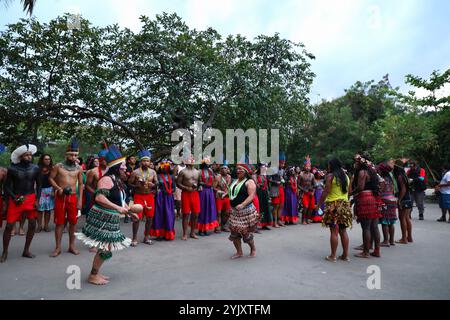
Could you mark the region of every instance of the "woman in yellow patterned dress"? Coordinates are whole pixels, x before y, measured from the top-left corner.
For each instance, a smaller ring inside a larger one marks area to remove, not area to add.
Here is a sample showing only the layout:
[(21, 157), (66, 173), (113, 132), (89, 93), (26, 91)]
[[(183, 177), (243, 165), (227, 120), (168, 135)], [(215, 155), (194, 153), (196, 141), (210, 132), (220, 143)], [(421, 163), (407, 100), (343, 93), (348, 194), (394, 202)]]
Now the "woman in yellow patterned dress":
[(326, 182), (322, 195), (315, 209), (318, 210), (324, 202), (326, 204), (323, 218), (322, 225), (330, 228), (330, 236), (331, 254), (324, 259), (333, 262), (337, 262), (336, 254), (338, 243), (338, 237), (340, 236), (343, 248), (343, 254), (338, 258), (345, 261), (349, 261), (348, 254), (349, 244), (349, 240), (347, 232), (347, 228), (352, 227), (352, 212), (349, 198), (349, 194), (351, 191), (350, 179), (342, 168), (342, 163), (336, 158), (334, 158), (328, 162)]

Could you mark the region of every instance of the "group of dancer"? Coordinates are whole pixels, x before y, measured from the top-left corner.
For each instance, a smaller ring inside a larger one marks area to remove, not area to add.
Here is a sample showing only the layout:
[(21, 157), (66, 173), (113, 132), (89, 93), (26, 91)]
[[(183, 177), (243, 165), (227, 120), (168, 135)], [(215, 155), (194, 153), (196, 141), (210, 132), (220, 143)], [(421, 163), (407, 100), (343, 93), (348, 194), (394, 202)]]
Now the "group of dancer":
[[(50, 257), (57, 257), (62, 251), (61, 238), (67, 223), (69, 236), (69, 252), (78, 256), (75, 239), (83, 241), (95, 255), (89, 281), (95, 284), (107, 284), (109, 279), (99, 273), (101, 265), (112, 256), (112, 252), (131, 246), (137, 246), (140, 222), (145, 218), (143, 244), (153, 244), (153, 240), (175, 240), (175, 221), (180, 214), (182, 221), (182, 240), (193, 239), (213, 233), (230, 232), (229, 239), (237, 250), (232, 259), (243, 257), (242, 241), (250, 246), (250, 257), (256, 257), (254, 233), (295, 224), (301, 219), (301, 224), (306, 225), (312, 222), (320, 222), (330, 229), (331, 254), (325, 258), (335, 263), (339, 235), (343, 246), (342, 260), (349, 261), (349, 242), (346, 229), (352, 226), (354, 216), (361, 226), (363, 244), (356, 249), (362, 251), (355, 256), (362, 258), (381, 257), (380, 248), (413, 242), (410, 213), (412, 205), (408, 179), (404, 169), (405, 164), (402, 160), (382, 162), (376, 167), (366, 156), (356, 155), (352, 175), (345, 170), (338, 159), (329, 160), (326, 170), (313, 169), (308, 155), (302, 169), (292, 166), (285, 168), (285, 154), (281, 154), (277, 174), (267, 175), (268, 164), (260, 163), (256, 166), (246, 163), (238, 163), (232, 170), (225, 160), (222, 164), (211, 163), (209, 158), (203, 159), (198, 169), (194, 165), (193, 156), (186, 157), (181, 165), (176, 165), (166, 158), (154, 166), (149, 149), (138, 153), (139, 164), (130, 156), (128, 166), (118, 147), (110, 146), (92, 158), (85, 173), (78, 161), (79, 150), (77, 140), (73, 139), (67, 149), (64, 162), (53, 165), (49, 154), (42, 155), (37, 166), (31, 161), (38, 148), (32, 145), (22, 145), (11, 153), (11, 166), (7, 169), (0, 169), (0, 185), (5, 201), (0, 207), (6, 215), (6, 226), (3, 236), (3, 251), (0, 262), (6, 262), (13, 226), (25, 217), (29, 221), (23, 257), (33, 258), (30, 247), (35, 231), (49, 230), (50, 211), (54, 211), (56, 246)], [(132, 220), (132, 239), (127, 238), (120, 229), (120, 217)], [(77, 234), (77, 224), (81, 209), (86, 217), (82, 230)], [(402, 238), (394, 241), (396, 219), (400, 220)], [(382, 243), (378, 227), (381, 223), (384, 238)]]
[[(381, 247), (390, 247), (399, 244), (413, 243), (411, 216), (411, 212), (413, 205), (409, 180), (405, 171), (406, 162), (399, 159), (382, 162), (375, 166), (366, 155), (356, 154), (353, 173), (351, 179), (338, 159), (331, 160), (328, 165), (325, 188), (318, 204), (326, 203), (325, 213), (323, 220), (323, 224), (329, 227), (331, 232), (330, 238), (331, 254), (325, 259), (335, 263), (337, 259), (336, 252), (340, 235), (343, 251), (339, 259), (349, 262), (349, 241), (346, 229), (352, 226), (354, 216), (362, 229), (362, 240), (363, 244), (355, 249), (361, 252), (354, 255), (359, 258), (381, 257)], [(400, 240), (394, 240), (396, 220), (400, 220), (401, 236)], [(378, 226), (381, 225), (383, 236), (382, 242)]]

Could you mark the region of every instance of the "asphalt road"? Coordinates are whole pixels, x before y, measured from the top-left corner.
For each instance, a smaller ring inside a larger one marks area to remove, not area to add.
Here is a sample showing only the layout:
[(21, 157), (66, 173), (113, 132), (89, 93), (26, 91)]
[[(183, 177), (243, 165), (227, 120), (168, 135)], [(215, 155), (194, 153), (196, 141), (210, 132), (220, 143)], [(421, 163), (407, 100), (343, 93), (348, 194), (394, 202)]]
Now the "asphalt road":
[[(181, 241), (179, 231), (174, 242), (157, 242), (151, 246), (140, 244), (135, 248), (130, 248), (114, 254), (113, 258), (105, 263), (102, 272), (112, 278), (107, 286), (92, 286), (85, 281), (90, 271), (93, 255), (79, 241), (80, 256), (74, 256), (66, 252), (54, 259), (48, 256), (54, 247), (54, 232), (37, 234), (32, 245), (32, 252), (38, 256), (34, 259), (21, 258), (21, 254), (25, 238), (17, 236), (12, 238), (8, 262), (0, 265), (0, 299), (208, 299), (274, 299), (278, 300), (295, 299), (450, 299), (450, 257), (449, 253), (450, 235), (450, 224), (435, 222), (441, 213), (436, 204), (426, 204), (425, 221), (417, 221), (417, 211), (413, 212), (413, 234), (415, 243), (382, 249), (382, 258), (360, 259), (352, 257), (350, 262), (329, 263), (323, 259), (329, 252), (329, 231), (317, 224), (306, 226), (298, 225), (267, 231), (255, 236), (258, 257), (229, 260), (234, 251), (232, 244), (225, 233), (202, 237), (198, 240)], [(70, 275), (65, 272), (73, 264), (81, 269), (81, 289), (68, 289), (67, 280)], [(367, 270), (373, 264), (380, 268), (380, 289), (369, 290), (367, 286), (368, 275)], [(351, 249), (361, 243), (361, 227), (355, 224), (350, 233), (350, 243)], [(131, 232), (131, 224), (123, 224), (122, 229), (128, 236)], [(63, 240), (64, 249), (67, 250), (68, 239), (65, 233)], [(177, 232), (180, 227), (180, 221), (177, 221)], [(399, 239), (399, 229), (395, 237)], [(142, 237), (143, 223), (140, 232)]]

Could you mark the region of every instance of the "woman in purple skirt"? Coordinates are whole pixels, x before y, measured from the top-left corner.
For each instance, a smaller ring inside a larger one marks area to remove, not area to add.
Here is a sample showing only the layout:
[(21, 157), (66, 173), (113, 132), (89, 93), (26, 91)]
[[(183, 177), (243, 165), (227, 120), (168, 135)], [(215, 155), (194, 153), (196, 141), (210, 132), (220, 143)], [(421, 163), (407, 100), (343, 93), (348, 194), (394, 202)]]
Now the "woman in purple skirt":
[(199, 214), (197, 227), (198, 227), (200, 237), (201, 236), (208, 236), (208, 231), (214, 229), (219, 226), (217, 219), (217, 212), (214, 193), (213, 188), (214, 172), (209, 168), (210, 162), (209, 156), (201, 161), (202, 162), (200, 166), (199, 185), (201, 188), (199, 193), (200, 199), (200, 205), (201, 209)]
[(158, 166), (157, 170), (158, 190), (155, 203), (156, 205), (154, 220), (150, 231), (150, 235), (157, 238), (157, 240), (167, 240), (169, 241), (174, 240), (175, 234), (175, 230), (174, 226), (175, 222), (175, 207), (174, 203), (175, 185), (175, 181), (173, 173), (173, 167), (170, 160), (163, 160)]
[(298, 206), (297, 187), (297, 181), (295, 175), (295, 167), (289, 167), (287, 175), (287, 180), (285, 190), (285, 196), (284, 207), (281, 214), (280, 220), (286, 223), (284, 225), (291, 225), (296, 223), (299, 219), (298, 214), (298, 209), (297, 211)]

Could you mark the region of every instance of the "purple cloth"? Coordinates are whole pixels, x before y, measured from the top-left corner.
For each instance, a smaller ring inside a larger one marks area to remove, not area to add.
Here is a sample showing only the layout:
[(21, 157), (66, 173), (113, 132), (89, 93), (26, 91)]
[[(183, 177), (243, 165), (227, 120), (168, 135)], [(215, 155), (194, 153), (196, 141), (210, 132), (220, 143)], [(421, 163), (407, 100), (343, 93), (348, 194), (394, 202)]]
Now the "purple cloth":
[(175, 230), (174, 226), (175, 222), (174, 201), (173, 195), (169, 195), (162, 191), (159, 191), (156, 198), (156, 205), (154, 218), (150, 233), (151, 236), (162, 237), (168, 240), (173, 240), (175, 235)]
[[(323, 189), (319, 188), (318, 187), (315, 191), (314, 198), (315, 196), (315, 203), (318, 204), (318, 202), (319, 202), (323, 192)], [(324, 210), (325, 206), (325, 204), (322, 204), (321, 209)]]
[(217, 212), (214, 193), (212, 187), (203, 187), (202, 191), (199, 192), (200, 198), (200, 202), (201, 210), (198, 219), (198, 231), (203, 232), (214, 229), (218, 226), (217, 217)]
[(298, 204), (298, 199), (296, 194), (292, 189), (291, 187), (286, 187), (285, 190), (285, 196), (284, 207), (281, 213), (281, 218), (279, 218), (283, 221), (287, 221), (296, 222), (298, 219), (298, 210), (297, 212)]
[[(315, 204), (318, 204), (319, 200), (320, 201), (323, 191), (323, 189), (319, 188), (318, 187), (315, 191), (314, 195), (315, 199)], [(313, 210), (312, 213), (312, 219), (314, 222), (318, 222), (322, 221), (322, 216), (319, 215), (318, 210)], [(320, 208), (323, 212), (325, 208), (325, 204), (322, 204), (322, 206)]]

